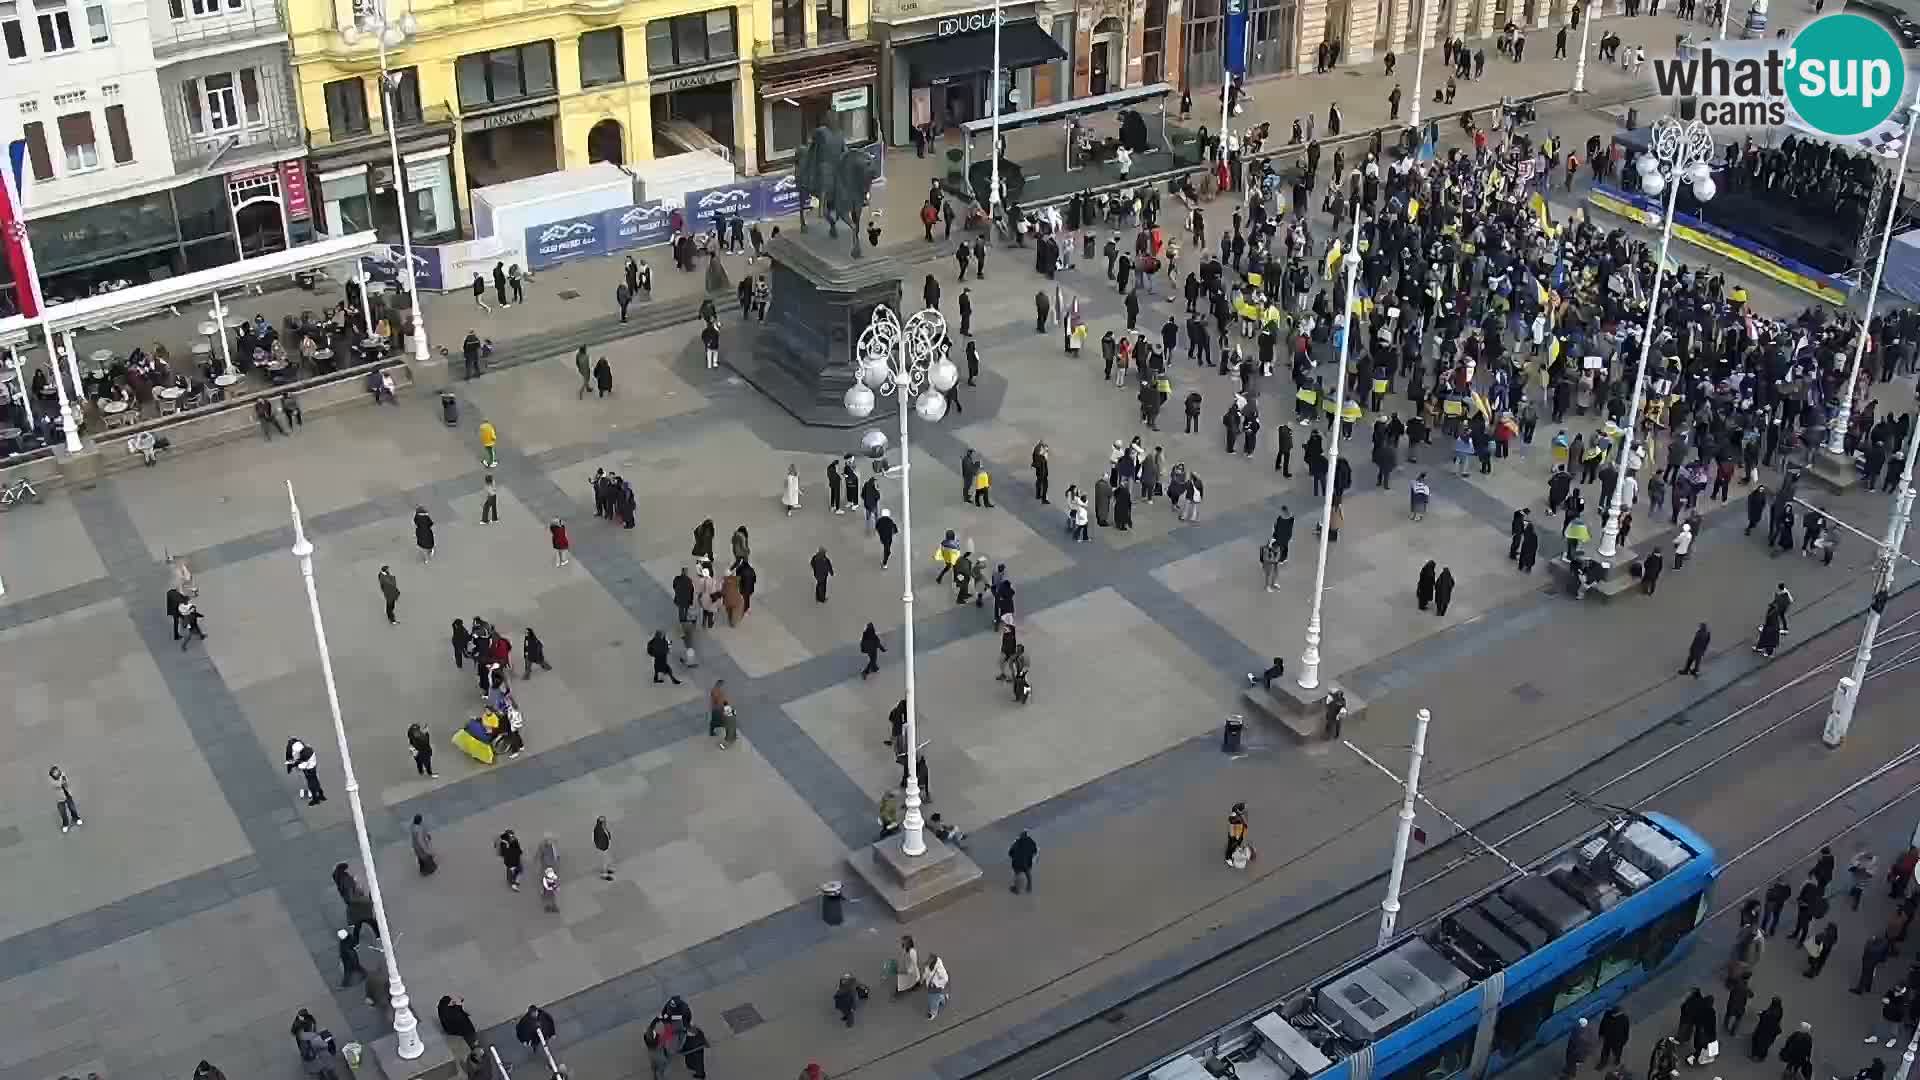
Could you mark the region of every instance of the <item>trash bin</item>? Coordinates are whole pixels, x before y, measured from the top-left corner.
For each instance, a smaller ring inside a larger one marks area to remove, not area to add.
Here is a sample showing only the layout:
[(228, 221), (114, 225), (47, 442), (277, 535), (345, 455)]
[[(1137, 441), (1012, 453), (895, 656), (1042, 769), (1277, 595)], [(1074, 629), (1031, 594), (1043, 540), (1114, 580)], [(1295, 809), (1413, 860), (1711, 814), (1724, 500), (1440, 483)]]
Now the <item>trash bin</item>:
[(440, 400), (444, 422), (450, 427), (459, 425), (459, 406), (457, 397), (452, 392), (442, 392)]
[(832, 926), (842, 925), (844, 918), (844, 890), (843, 883), (839, 881), (830, 881), (819, 886), (822, 895), (821, 910), (821, 917), (826, 924)]
[(1242, 745), (1242, 736), (1245, 724), (1244, 718), (1239, 715), (1230, 715), (1225, 722), (1222, 740), (1222, 751), (1229, 754), (1240, 752)]

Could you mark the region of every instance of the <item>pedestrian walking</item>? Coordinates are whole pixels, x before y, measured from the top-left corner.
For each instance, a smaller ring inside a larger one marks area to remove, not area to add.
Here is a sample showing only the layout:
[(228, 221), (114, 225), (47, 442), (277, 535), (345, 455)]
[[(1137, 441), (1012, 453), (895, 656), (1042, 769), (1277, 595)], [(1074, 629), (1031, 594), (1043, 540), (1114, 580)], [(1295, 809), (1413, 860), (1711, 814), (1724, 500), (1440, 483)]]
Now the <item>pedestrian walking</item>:
[(430, 734), (425, 726), (417, 722), (410, 725), (406, 730), (406, 739), (411, 750), (417, 774), (424, 777), (437, 778), (432, 768), (433, 747)]
[(1722, 1032), (1730, 1036), (1736, 1034), (1753, 994), (1750, 983), (1752, 971), (1742, 971), (1735, 974), (1730, 975), (1727, 981), (1728, 999), (1722, 1022)]
[(1259, 561), (1262, 569), (1265, 591), (1270, 593), (1278, 591), (1278, 574), (1280, 563), (1280, 547), (1277, 541), (1271, 539), (1259, 549)]
[(453, 619), (451, 625), (451, 636), (450, 640), (453, 656), (457, 669), (462, 668), (470, 647), (471, 634), (460, 619)]
[(68, 833), (72, 828), (84, 825), (71, 790), (70, 781), (60, 766), (54, 765), (49, 768), (49, 782), (56, 795), (56, 805), (62, 833)]
[(535, 665), (547, 672), (553, 670), (545, 655), (544, 643), (533, 628), (529, 626), (523, 631), (522, 651), (524, 667), (523, 668), (522, 679), (531, 680)]
[(1563, 1078), (1570, 1080), (1576, 1075), (1580, 1067), (1594, 1052), (1595, 1037), (1588, 1019), (1583, 1017), (1578, 1019), (1574, 1028), (1569, 1036), (1565, 1047), (1562, 1074)]
[(297, 737), (288, 737), (285, 748), (285, 769), (290, 775), (298, 769), (310, 807), (325, 802), (326, 798), (318, 775), (316, 754), (310, 746)]
[(727, 749), (737, 739), (737, 715), (726, 691), (724, 680), (717, 680), (709, 692), (709, 737), (720, 734), (719, 749)]
[(819, 547), (810, 561), (810, 567), (815, 583), (815, 598), (817, 603), (826, 603), (828, 598), (828, 580), (835, 572), (833, 564), (824, 547)]
[(1678, 674), (1700, 677), (1700, 664), (1708, 649), (1711, 639), (1710, 629), (1707, 623), (1701, 622), (1698, 626), (1689, 646), (1686, 659)]
[(787, 516), (791, 517), (801, 507), (800, 484), (796, 465), (790, 464), (786, 474), (783, 480), (781, 501)]
[[(554, 552), (556, 568), (568, 565), (570, 558), (570, 537), (568, 529), (563, 519), (556, 517), (549, 523), (550, 545)], [(630, 522), (627, 527), (632, 528)]]
[(1430, 559), (1421, 567), (1416, 582), (1416, 599), (1419, 611), (1427, 611), (1432, 603), (1437, 583), (1437, 563)]
[(611, 833), (605, 816), (596, 817), (592, 832), (592, 841), (595, 850), (599, 852), (601, 861), (600, 875), (603, 881), (613, 881), (615, 875)]
[(420, 550), (422, 563), (431, 561), (436, 545), (434, 518), (423, 505), (417, 507), (412, 519), (414, 528), (416, 546)]
[(1021, 891), (1023, 880), (1028, 893), (1033, 892), (1032, 870), (1038, 847), (1028, 831), (1023, 829), (1010, 847), (1008, 853), (1012, 870), (1012, 881), (1009, 891), (1018, 895)]
[(1620, 1064), (1623, 1052), (1630, 1036), (1631, 1025), (1628, 1017), (1623, 1010), (1616, 1006), (1608, 1009), (1597, 1025), (1600, 1048), (1597, 1067), (1603, 1073), (1609, 1063), (1616, 1065)]
[(593, 376), (598, 398), (604, 398), (613, 392), (613, 374), (609, 363), (605, 356), (600, 356), (593, 367)]
[(950, 983), (950, 976), (942, 958), (936, 953), (930, 953), (930, 959), (922, 975), (922, 983), (925, 989), (929, 1020), (935, 1019), (941, 1009), (949, 999)]
[(1811, 1080), (1813, 1069), (1813, 1042), (1810, 1022), (1801, 1022), (1799, 1030), (1789, 1035), (1778, 1056), (1784, 1064), (1783, 1080)]
[(1674, 539), (1674, 569), (1678, 572), (1684, 565), (1690, 552), (1694, 539), (1693, 529), (1691, 523), (1683, 523)]
[(1664, 558), (1661, 548), (1656, 547), (1643, 562), (1642, 567), (1641, 585), (1643, 593), (1650, 596), (1655, 593), (1658, 581), (1664, 569)]
[(1883, 934), (1874, 934), (1863, 946), (1858, 976), (1850, 992), (1856, 995), (1872, 993), (1874, 978), (1878, 967), (1888, 959), (1890, 947), (1887, 937)]
[(430, 876), (437, 871), (437, 857), (434, 851), (431, 832), (424, 823), (423, 815), (414, 814), (409, 828), (411, 848), (415, 857), (419, 873), (423, 876)]
[(1837, 945), (1839, 934), (1836, 922), (1828, 920), (1817, 933), (1803, 943), (1803, 947), (1808, 956), (1808, 964), (1802, 976), (1810, 979), (1818, 976), (1823, 970)]
[(523, 849), (517, 837), (512, 829), (506, 829), (495, 839), (494, 849), (505, 867), (507, 882), (511, 890), (516, 892), (520, 890), (519, 881), (524, 869), (523, 862)]
[(1759, 925), (1763, 932), (1770, 937), (1776, 934), (1785, 903), (1792, 898), (1793, 890), (1783, 879), (1776, 879), (1763, 895), (1763, 909)]
[(382, 565), (377, 575), (377, 583), (384, 601), (387, 621), (391, 624), (397, 624), (396, 606), (401, 595), (396, 576), (388, 565)]
[(337, 953), (342, 969), (342, 974), (339, 986), (345, 988), (351, 985), (355, 976), (365, 978), (366, 972), (357, 954), (358, 938), (346, 928), (336, 930), (337, 946)]
[(331, 1032), (306, 1028), (294, 1037), (304, 1073), (318, 1080), (337, 1080), (336, 1066), (338, 1054), (337, 1046)]
[(1775, 995), (1759, 1017), (1749, 1043), (1749, 1054), (1752, 1061), (1765, 1061), (1773, 1042), (1781, 1033), (1784, 1008), (1781, 998)]
[(652, 682), (659, 685), (663, 676), (677, 686), (682, 682), (672, 670), (669, 662), (672, 648), (664, 631), (656, 631), (646, 644), (646, 652), (653, 661)]
[(869, 621), (863, 631), (859, 646), (860, 650), (867, 658), (867, 663), (861, 674), (863, 680), (879, 670), (878, 655), (886, 650), (873, 623)]
[(1445, 616), (1449, 606), (1455, 583), (1450, 567), (1442, 569), (1434, 583), (1434, 603), (1436, 616)]
[(437, 1006), (437, 1018), (444, 1033), (462, 1039), (470, 1049), (479, 1049), (479, 1039), (477, 1028), (465, 1007), (463, 998), (457, 995), (443, 995)]
[(478, 435), (482, 450), (483, 465), (490, 470), (497, 466), (497, 431), (489, 419), (483, 419), (478, 429)]
[(176, 611), (177, 617), (184, 627), (184, 631), (179, 638), (182, 652), (196, 637), (204, 642), (207, 636), (202, 625), (203, 614), (194, 599), (189, 598), (181, 601)]

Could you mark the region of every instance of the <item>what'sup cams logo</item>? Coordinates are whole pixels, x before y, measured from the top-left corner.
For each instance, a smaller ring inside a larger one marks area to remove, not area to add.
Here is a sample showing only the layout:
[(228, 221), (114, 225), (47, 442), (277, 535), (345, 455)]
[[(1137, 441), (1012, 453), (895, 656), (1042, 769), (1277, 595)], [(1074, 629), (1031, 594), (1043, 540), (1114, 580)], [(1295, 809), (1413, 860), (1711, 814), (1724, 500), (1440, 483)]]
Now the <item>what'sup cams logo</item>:
[(1899, 41), (1889, 29), (1869, 16), (1845, 12), (1822, 16), (1805, 24), (1791, 39), (1749, 43), (1721, 42), (1680, 57), (1652, 61), (1657, 92), (1666, 97), (1698, 99), (1699, 119), (1713, 126), (1770, 127), (1786, 125), (1795, 114), (1805, 125), (1831, 137), (1846, 138), (1866, 134), (1893, 117), (1914, 83)]

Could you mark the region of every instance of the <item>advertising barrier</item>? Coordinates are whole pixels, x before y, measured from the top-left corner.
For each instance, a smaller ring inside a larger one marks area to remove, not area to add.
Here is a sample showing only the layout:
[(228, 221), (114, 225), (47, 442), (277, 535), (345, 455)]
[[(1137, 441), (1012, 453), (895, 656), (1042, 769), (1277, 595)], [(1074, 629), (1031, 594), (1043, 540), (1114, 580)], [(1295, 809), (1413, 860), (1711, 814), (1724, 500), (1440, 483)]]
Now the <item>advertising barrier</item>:
[(671, 235), (671, 210), (659, 201), (646, 203), (602, 212), (602, 230), (607, 251), (611, 252), (666, 243)]
[(547, 224), (526, 228), (525, 247), (528, 267), (535, 270), (545, 269), (571, 259), (606, 254), (609, 250), (605, 225), (606, 211), (564, 219)]

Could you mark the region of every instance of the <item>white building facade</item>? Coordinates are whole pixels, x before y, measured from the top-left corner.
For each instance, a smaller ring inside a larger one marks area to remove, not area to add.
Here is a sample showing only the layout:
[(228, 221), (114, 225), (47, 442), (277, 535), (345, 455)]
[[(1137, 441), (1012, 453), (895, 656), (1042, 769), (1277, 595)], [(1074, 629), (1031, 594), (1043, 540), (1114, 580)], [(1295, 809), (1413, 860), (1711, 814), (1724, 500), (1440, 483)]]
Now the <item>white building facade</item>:
[[(139, 284), (298, 244), (312, 235), (303, 132), (288, 66), (285, 22), (274, 0), (0, 0), (0, 139), (27, 143), (25, 203), (43, 289), (51, 300), (77, 297), (121, 281)], [(0, 279), (0, 313), (12, 310), (12, 282)]]

